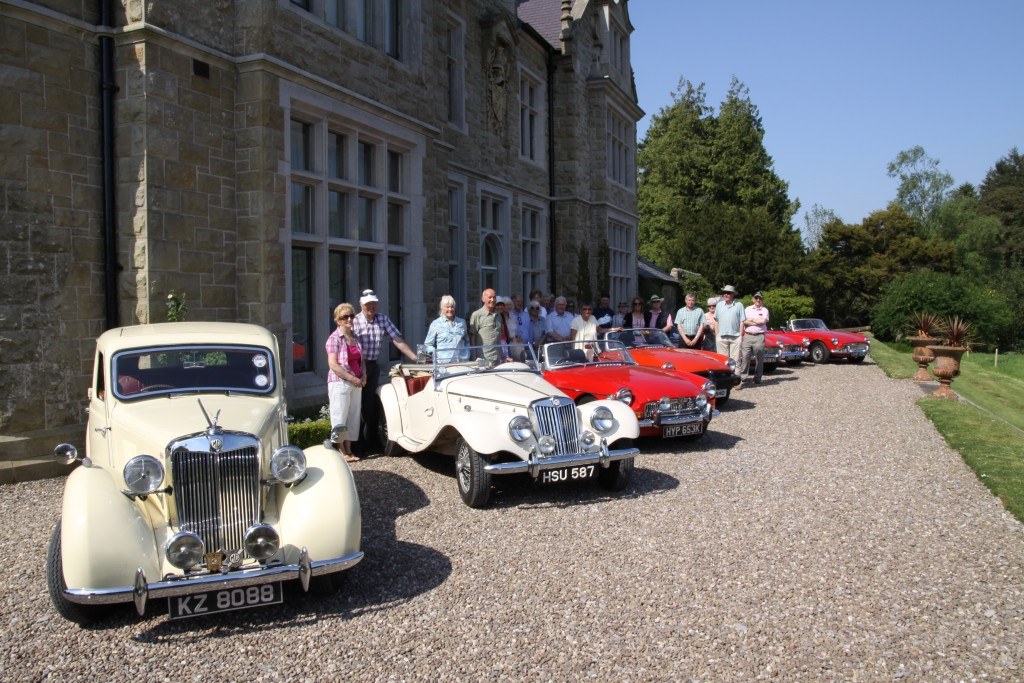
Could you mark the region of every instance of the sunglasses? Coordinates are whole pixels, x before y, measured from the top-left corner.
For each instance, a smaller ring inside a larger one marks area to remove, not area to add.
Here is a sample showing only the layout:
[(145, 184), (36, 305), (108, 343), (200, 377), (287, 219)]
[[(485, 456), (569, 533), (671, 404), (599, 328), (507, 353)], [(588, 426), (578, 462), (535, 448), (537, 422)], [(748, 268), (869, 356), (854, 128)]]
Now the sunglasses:
[(354, 314), (345, 314), (338, 317), (337, 320), (350, 320), (354, 318)]

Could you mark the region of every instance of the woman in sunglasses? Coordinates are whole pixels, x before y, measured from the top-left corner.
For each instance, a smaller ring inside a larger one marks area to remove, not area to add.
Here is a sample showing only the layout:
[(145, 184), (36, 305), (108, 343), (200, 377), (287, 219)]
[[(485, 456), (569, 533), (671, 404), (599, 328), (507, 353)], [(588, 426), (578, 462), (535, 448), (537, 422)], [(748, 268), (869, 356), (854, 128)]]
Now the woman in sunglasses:
[(622, 328), (642, 328), (646, 327), (644, 304), (643, 300), (638, 297), (632, 300), (632, 306), (630, 312), (625, 315), (622, 324)]
[(348, 303), (342, 303), (335, 308), (334, 315), (337, 328), (330, 336), (325, 345), (329, 364), (328, 383), (329, 410), (332, 428), (330, 442), (341, 451), (348, 463), (360, 460), (353, 454), (351, 437), (353, 432), (358, 436), (361, 407), (362, 388), (366, 385), (366, 369), (361, 347), (353, 331), (354, 307)]

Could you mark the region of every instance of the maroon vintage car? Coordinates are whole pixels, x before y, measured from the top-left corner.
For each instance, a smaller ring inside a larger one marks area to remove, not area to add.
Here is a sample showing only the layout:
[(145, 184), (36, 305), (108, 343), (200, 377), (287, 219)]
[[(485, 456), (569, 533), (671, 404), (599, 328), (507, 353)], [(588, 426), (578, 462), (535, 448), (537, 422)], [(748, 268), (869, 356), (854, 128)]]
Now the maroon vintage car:
[(829, 329), (821, 319), (790, 319), (785, 331), (798, 334), (807, 338), (809, 343), (810, 359), (816, 363), (825, 363), (831, 358), (846, 358), (852, 363), (859, 363), (863, 361), (869, 350), (870, 341), (863, 335), (856, 333)]
[(715, 384), (702, 377), (680, 371), (659, 370), (638, 365), (620, 341), (558, 342), (545, 345), (541, 350), (542, 370), (544, 378), (580, 405), (593, 400), (606, 399), (617, 400), (631, 407), (638, 419), (641, 437), (662, 437), (699, 436), (704, 434), (714, 411)]

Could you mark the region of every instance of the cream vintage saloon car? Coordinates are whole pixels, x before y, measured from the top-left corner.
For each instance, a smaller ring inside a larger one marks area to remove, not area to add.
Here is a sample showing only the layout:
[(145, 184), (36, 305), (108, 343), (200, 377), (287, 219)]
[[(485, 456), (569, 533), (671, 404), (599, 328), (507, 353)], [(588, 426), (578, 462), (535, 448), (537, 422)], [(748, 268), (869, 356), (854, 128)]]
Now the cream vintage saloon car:
[(276, 338), (260, 326), (233, 323), (168, 323), (112, 329), (97, 339), (84, 458), (71, 444), (57, 446), (54, 457), (81, 464), (66, 479), (61, 518), (51, 540), (46, 575), (52, 603), (63, 617), (82, 624), (102, 618), (112, 604), (133, 602), (140, 616), (150, 599), (166, 598), (171, 619), (283, 602), (282, 581), (298, 579), (304, 589), (333, 590), (343, 574), (362, 559), (360, 548), (361, 518), (353, 476), (338, 452), (317, 445), (304, 451), (288, 444), (283, 384)]
[(496, 345), (436, 351), (429, 363), (399, 364), (392, 369), (390, 382), (377, 390), (383, 406), (380, 435), (386, 453), (431, 451), (454, 455), (457, 487), (464, 502), (471, 507), (483, 507), (490, 501), (493, 476), (526, 472), (541, 484), (593, 478), (610, 491), (627, 487), (638, 451), (631, 443), (639, 434), (638, 421), (629, 406), (615, 400), (600, 400), (579, 406), (543, 378), (531, 348), (520, 346), (504, 347)]

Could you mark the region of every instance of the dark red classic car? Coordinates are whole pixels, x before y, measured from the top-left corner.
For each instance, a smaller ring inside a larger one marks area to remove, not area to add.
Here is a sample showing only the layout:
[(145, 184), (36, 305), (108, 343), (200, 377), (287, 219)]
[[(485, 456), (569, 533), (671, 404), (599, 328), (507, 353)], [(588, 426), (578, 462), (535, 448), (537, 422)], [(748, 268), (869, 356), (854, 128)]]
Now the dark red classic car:
[(544, 378), (580, 405), (594, 400), (605, 399), (617, 400), (631, 407), (638, 419), (641, 437), (660, 437), (699, 436), (704, 434), (714, 411), (715, 384), (702, 377), (680, 371), (665, 371), (638, 365), (620, 341), (584, 342), (552, 342), (541, 349), (542, 370)]
[(635, 328), (605, 333), (603, 340), (621, 342), (627, 349), (631, 357), (640, 365), (646, 367), (683, 371), (700, 376), (706, 380), (711, 380), (715, 385), (716, 406), (721, 407), (729, 398), (732, 388), (740, 382), (740, 377), (734, 372), (735, 362), (727, 356), (709, 351), (676, 348), (664, 332), (656, 329)]
[(798, 365), (810, 355), (809, 348), (810, 340), (798, 333), (794, 333), (778, 330), (769, 330), (766, 336), (766, 342), (775, 344), (780, 349), (779, 359), (789, 365)]
[(821, 319), (793, 319), (787, 324), (786, 331), (802, 335), (808, 339), (811, 360), (816, 363), (825, 363), (831, 358), (846, 358), (852, 363), (859, 363), (863, 361), (869, 350), (870, 341), (864, 336), (858, 333), (830, 330)]

